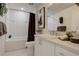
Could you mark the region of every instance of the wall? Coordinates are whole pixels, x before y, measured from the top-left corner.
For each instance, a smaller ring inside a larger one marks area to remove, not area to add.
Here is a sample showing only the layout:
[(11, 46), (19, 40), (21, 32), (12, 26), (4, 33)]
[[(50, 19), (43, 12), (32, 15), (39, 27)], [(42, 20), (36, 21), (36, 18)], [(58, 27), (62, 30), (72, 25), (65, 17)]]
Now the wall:
[(64, 23), (61, 25), (66, 25), (67, 27), (67, 31), (72, 31), (70, 30), (74, 31), (78, 29), (79, 29), (79, 6), (75, 5), (62, 11), (58, 13), (53, 15), (55, 19), (59, 19), (59, 17), (63, 16), (64, 18)]
[(57, 30), (57, 26), (61, 25), (60, 24), (57, 18), (56, 20), (53, 16), (49, 16), (47, 17), (47, 21), (48, 27), (47, 28), (49, 32), (52, 31), (56, 31)]
[[(78, 6), (74, 4), (74, 5), (68, 8), (64, 9), (64, 10), (59, 12), (55, 14), (52, 14), (53, 18), (54, 19), (59, 22), (59, 17), (63, 16), (64, 18), (64, 23), (62, 24), (58, 24), (58, 26), (61, 25), (66, 25), (67, 27), (67, 31), (72, 31), (79, 30), (79, 6)], [(46, 21), (45, 25), (46, 25), (45, 32), (48, 33), (46, 31), (48, 31), (48, 27), (47, 29), (48, 25), (47, 22), (48, 24), (47, 20), (48, 20), (47, 10), (51, 4), (46, 3), (48, 4), (43, 4), (39, 5), (38, 9), (37, 7), (37, 12), (40, 8), (45, 7), (46, 7)], [(50, 23), (50, 25), (51, 25), (51, 24)]]
[(62, 17), (60, 16), (64, 17), (64, 23), (62, 24), (58, 24), (58, 26), (61, 25), (66, 25), (67, 27), (67, 31), (74, 31), (79, 30), (79, 6), (75, 5), (70, 7), (66, 9), (65, 9), (62, 11), (52, 15), (54, 19), (58, 21), (59, 23), (59, 17)]
[(75, 5), (71, 8), (73, 8), (72, 11), (73, 9), (72, 14), (72, 25), (71, 29), (74, 31), (75, 30), (79, 30), (79, 6)]
[(59, 17), (63, 17), (63, 24), (59, 24), (58, 26), (62, 25), (63, 27), (63, 25), (67, 26), (67, 31), (70, 31), (71, 29), (71, 27), (72, 23), (71, 25), (72, 21), (71, 23), (72, 19), (72, 11), (73, 7), (69, 7), (71, 8), (68, 8), (60, 12), (53, 15), (52, 15), (54, 18), (55, 19), (59, 22)]

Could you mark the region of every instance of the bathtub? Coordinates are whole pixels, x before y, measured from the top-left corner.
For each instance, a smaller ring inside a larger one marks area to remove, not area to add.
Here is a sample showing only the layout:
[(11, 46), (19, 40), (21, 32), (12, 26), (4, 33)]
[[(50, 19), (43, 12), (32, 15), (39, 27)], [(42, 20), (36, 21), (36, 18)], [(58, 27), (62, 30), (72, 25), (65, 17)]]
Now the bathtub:
[(25, 44), (27, 40), (25, 37), (13, 37), (15, 38), (7, 39), (6, 38), (5, 47), (5, 51), (13, 51), (13, 50), (25, 48)]

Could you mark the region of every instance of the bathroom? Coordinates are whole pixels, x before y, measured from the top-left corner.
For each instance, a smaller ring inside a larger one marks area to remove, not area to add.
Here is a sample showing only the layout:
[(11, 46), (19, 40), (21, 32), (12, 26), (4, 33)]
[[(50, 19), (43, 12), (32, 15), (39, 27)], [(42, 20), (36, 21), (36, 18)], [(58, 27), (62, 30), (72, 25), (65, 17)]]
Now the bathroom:
[[(79, 52), (78, 46), (79, 41), (77, 41), (73, 42), (72, 43), (70, 39), (72, 38), (73, 41), (75, 40), (73, 38), (78, 39), (79, 39), (79, 37), (77, 37), (79, 34), (79, 20), (78, 16), (79, 14), (78, 12), (79, 8), (79, 4), (77, 3), (6, 3), (7, 12), (6, 14), (2, 14), (5, 16), (0, 16), (0, 21), (4, 23), (5, 23), (6, 27), (6, 29), (7, 33), (1, 36), (0, 39), (0, 55), (3, 56), (75, 56), (79, 55), (78, 50)], [(72, 37), (72, 33), (74, 36)], [(69, 35), (71, 36), (66, 36)], [(75, 43), (77, 42), (77, 44)], [(74, 34), (75, 33), (77, 34)]]

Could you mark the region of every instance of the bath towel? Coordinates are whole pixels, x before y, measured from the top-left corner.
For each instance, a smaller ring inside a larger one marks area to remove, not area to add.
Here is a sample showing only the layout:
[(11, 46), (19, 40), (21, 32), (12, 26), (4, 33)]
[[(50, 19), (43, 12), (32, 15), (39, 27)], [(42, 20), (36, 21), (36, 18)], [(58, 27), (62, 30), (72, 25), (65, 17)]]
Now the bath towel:
[(2, 22), (0, 22), (0, 36), (4, 35), (3, 34), (3, 29)]
[(6, 25), (5, 23), (2, 23), (3, 29), (3, 34), (7, 34), (7, 30)]
[(0, 22), (0, 36), (5, 35), (3, 34), (7, 34), (7, 31), (6, 24), (2, 22)]

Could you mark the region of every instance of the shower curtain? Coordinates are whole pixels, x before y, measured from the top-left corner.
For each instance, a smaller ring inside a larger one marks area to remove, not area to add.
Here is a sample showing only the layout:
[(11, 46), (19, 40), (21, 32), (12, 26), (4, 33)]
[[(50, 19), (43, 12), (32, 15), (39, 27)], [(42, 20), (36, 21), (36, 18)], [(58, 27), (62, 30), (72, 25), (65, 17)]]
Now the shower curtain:
[(30, 13), (29, 20), (28, 33), (28, 37), (27, 42), (34, 41), (35, 28), (35, 14), (34, 13)]

